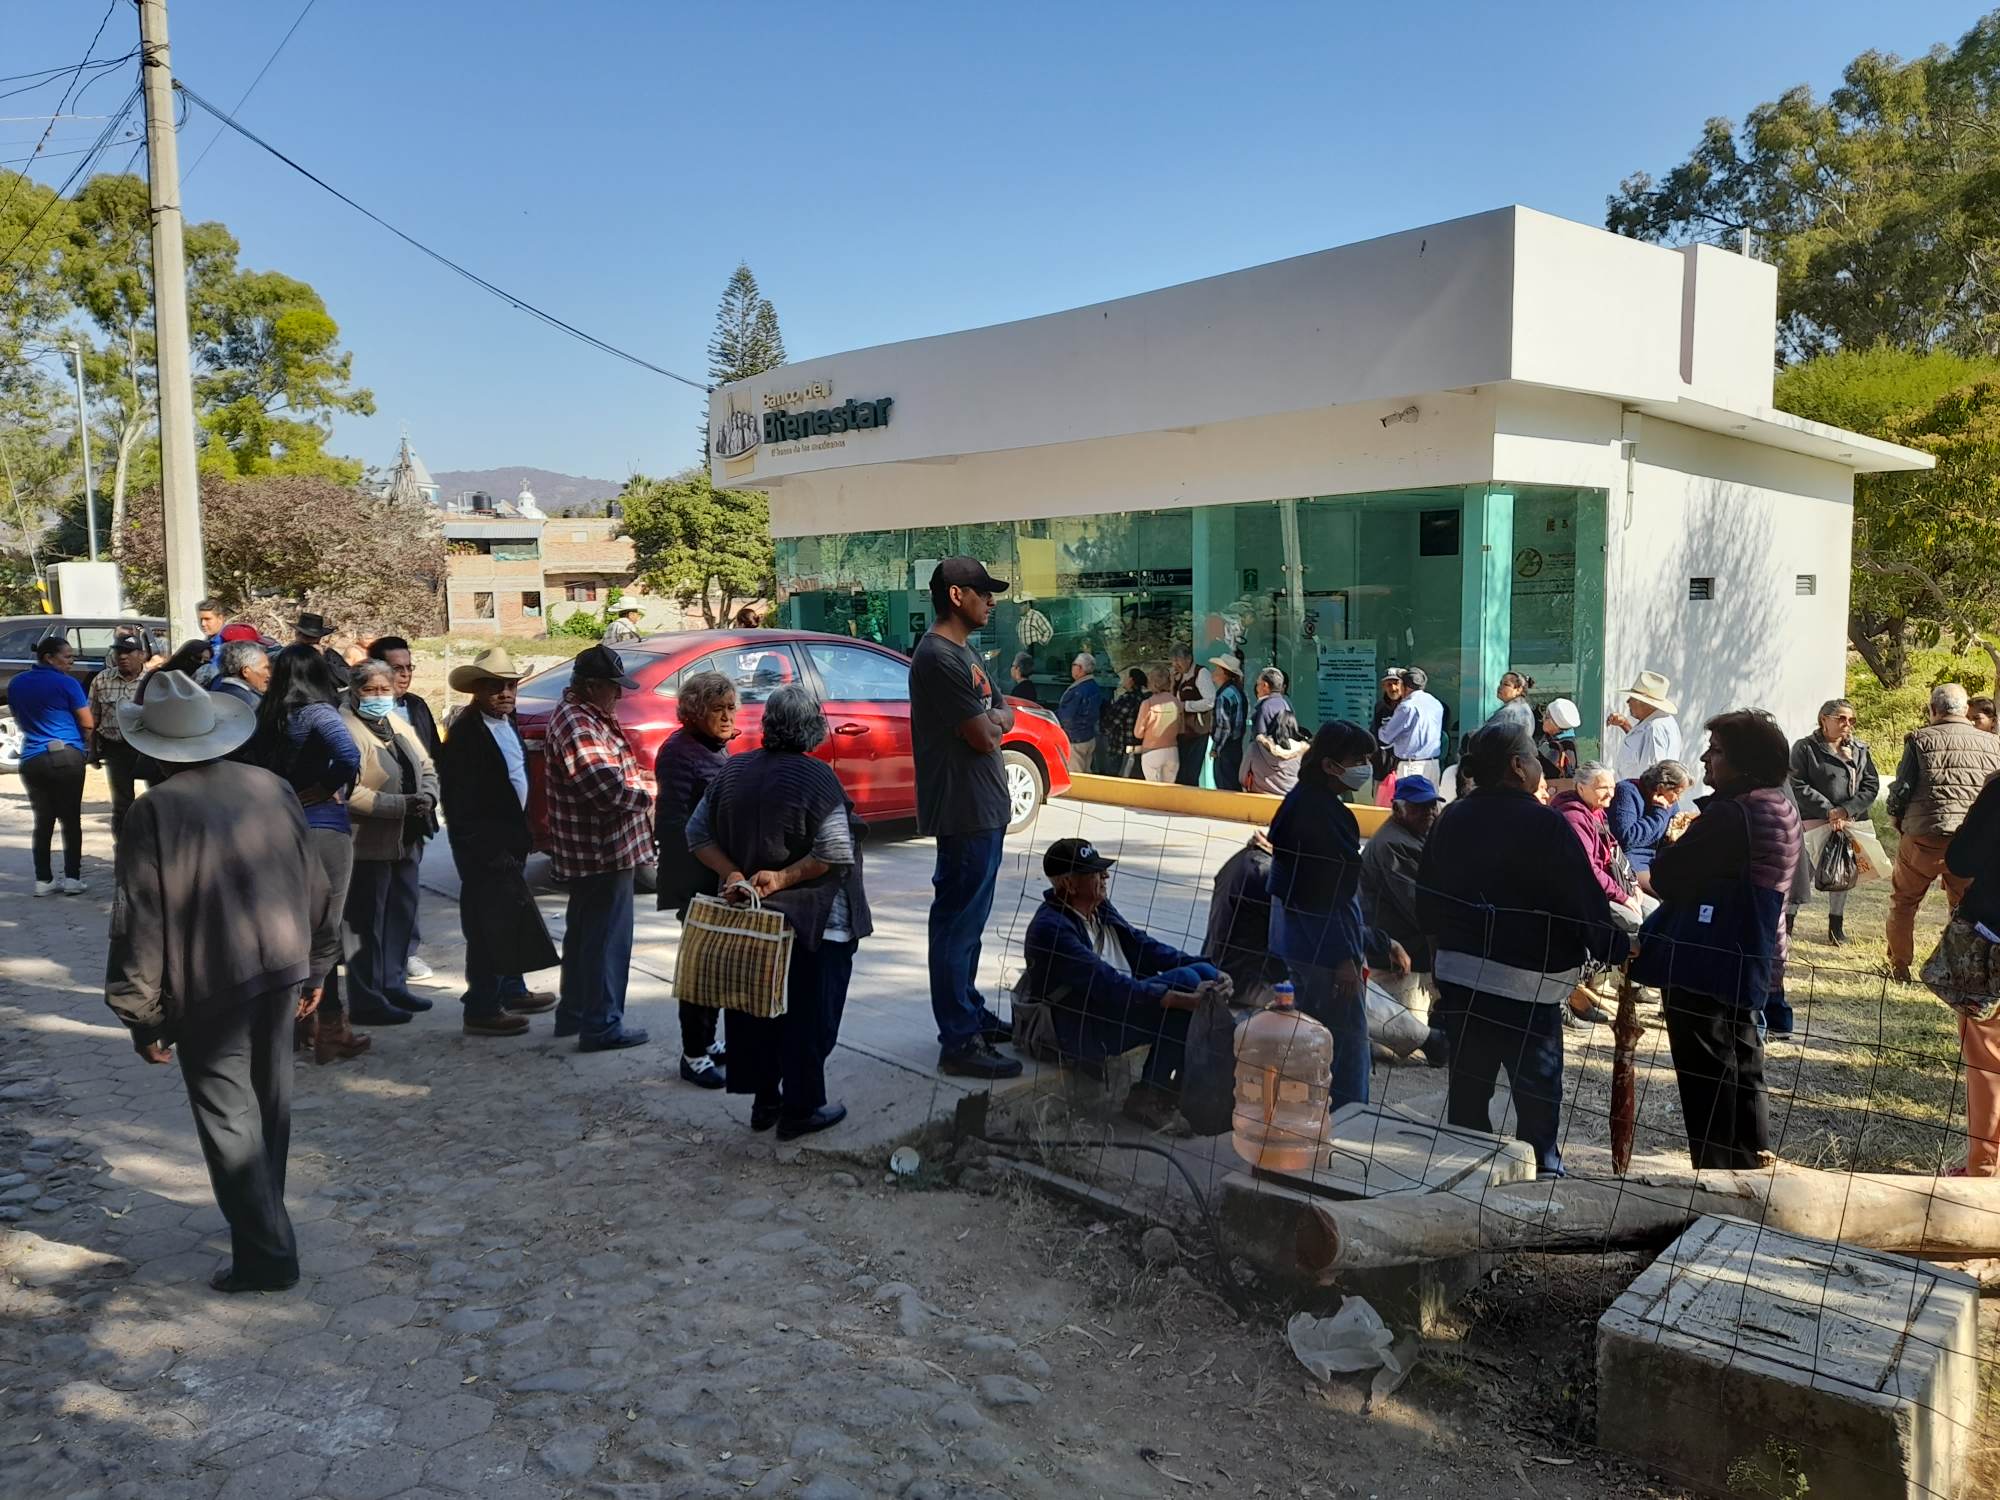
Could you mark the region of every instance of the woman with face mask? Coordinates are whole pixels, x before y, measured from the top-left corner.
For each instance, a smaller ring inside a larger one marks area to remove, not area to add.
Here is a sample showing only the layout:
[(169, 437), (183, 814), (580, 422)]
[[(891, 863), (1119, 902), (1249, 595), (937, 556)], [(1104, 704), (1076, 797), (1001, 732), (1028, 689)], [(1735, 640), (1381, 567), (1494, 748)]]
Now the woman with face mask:
[(395, 713), (395, 671), (385, 662), (367, 658), (353, 667), (340, 715), (360, 752), (360, 771), (348, 799), (354, 842), (353, 870), (345, 904), (345, 920), (356, 941), (348, 969), (348, 1010), (353, 1021), (375, 1025), (401, 1024), (433, 1004), (408, 989), (407, 966), (414, 941), (419, 895), (418, 872), (424, 842), (438, 829), (439, 782), (434, 766), (409, 723)]
[(1366, 1010), (1364, 964), (1398, 975), (1409, 973), (1410, 958), (1401, 946), (1365, 922), (1360, 905), (1361, 847), (1358, 823), (1344, 798), (1369, 784), (1376, 741), (1367, 729), (1348, 721), (1336, 720), (1321, 725), (1302, 761), (1297, 785), (1285, 798), (1271, 824), (1272, 867), (1270, 879), (1272, 949), (1292, 973), (1299, 1008), (1325, 1025), (1334, 1036), (1330, 1108), (1368, 1100), (1371, 1062)]

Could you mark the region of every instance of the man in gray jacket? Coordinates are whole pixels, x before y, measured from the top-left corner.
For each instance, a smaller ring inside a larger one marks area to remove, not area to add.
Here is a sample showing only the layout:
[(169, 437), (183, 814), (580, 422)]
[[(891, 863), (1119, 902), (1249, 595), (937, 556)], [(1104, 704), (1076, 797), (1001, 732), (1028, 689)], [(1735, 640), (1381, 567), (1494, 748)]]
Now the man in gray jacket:
[(1901, 835), (1893, 869), (1889, 912), (1885, 923), (1888, 959), (1894, 978), (1907, 983), (1913, 961), (1915, 914), (1934, 882), (1942, 878), (1952, 909), (1960, 902), (1970, 882), (1946, 871), (1946, 856), (1952, 840), (1987, 779), (2000, 769), (2000, 738), (1975, 726), (1967, 717), (1968, 697), (1965, 687), (1950, 682), (1933, 688), (1930, 698), (1930, 724), (1907, 735), (1901, 761), (1887, 798), (1887, 809)]
[(231, 1229), (233, 1259), (210, 1279), (223, 1292), (283, 1290), (299, 1279), (296, 1240), (283, 1202), (288, 1151), (292, 1021), (312, 1012), (338, 949), (338, 918), (295, 793), (266, 769), (224, 759), (255, 731), (255, 715), (234, 697), (204, 691), (183, 673), (162, 671), (149, 684), (145, 703), (120, 705), (120, 727), (127, 741), (169, 773), (132, 805), (120, 844), (106, 977), (106, 1002), (131, 1031), (135, 1048), (148, 1063), (169, 1064), (177, 1052), (216, 1199)]

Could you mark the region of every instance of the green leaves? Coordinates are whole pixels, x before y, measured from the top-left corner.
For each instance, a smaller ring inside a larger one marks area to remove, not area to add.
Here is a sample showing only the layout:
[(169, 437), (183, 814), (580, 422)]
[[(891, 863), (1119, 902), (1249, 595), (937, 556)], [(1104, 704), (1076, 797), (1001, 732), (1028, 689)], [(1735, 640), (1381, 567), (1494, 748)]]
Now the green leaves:
[(652, 591), (669, 595), (684, 607), (699, 607), (710, 627), (726, 623), (740, 604), (772, 593), (774, 586), (774, 549), (770, 538), (767, 496), (755, 491), (714, 490), (707, 468), (696, 467), (666, 480), (633, 475), (619, 499), (625, 534), (633, 540), (638, 573)]

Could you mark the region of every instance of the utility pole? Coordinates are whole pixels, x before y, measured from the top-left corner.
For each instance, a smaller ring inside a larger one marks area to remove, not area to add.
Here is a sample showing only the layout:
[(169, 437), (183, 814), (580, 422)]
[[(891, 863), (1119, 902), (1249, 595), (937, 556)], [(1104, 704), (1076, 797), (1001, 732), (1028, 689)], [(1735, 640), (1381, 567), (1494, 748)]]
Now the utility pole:
[(179, 169), (165, 0), (139, 0), (151, 223), (164, 512), (165, 579), (170, 640), (182, 642), (199, 634), (196, 606), (206, 589), (198, 485)]
[(79, 341), (72, 340), (64, 346), (72, 357), (78, 412), (89, 560), (94, 563), (99, 560), (99, 547), (94, 502), (94, 493), (88, 435), (88, 426), (81, 360), (82, 347)]

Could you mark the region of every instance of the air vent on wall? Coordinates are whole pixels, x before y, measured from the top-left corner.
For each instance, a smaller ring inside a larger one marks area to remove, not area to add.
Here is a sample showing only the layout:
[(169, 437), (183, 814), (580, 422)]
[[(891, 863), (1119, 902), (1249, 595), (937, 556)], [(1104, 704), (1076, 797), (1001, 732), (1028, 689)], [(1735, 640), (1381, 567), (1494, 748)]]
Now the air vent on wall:
[(1691, 601), (1708, 601), (1714, 599), (1715, 589), (1715, 579), (1711, 576), (1705, 577), (1691, 577), (1689, 581), (1688, 596)]
[(1795, 580), (1795, 595), (1800, 596), (1815, 596), (1817, 592), (1817, 574), (1797, 574)]

